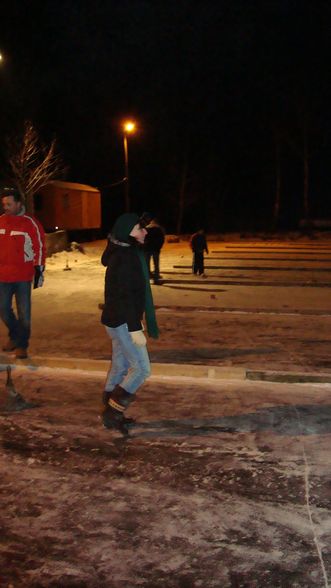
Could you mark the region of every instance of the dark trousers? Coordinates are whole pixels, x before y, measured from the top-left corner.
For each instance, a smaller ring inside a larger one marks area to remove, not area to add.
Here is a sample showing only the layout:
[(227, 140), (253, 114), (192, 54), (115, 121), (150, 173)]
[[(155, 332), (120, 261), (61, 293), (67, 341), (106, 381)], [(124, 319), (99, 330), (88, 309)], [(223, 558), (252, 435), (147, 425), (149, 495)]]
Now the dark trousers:
[[(154, 280), (154, 281), (158, 281), (160, 277), (159, 263), (160, 255), (160, 251), (145, 251), (146, 261), (150, 277), (151, 276), (153, 276)], [(152, 275), (151, 268), (151, 258), (153, 258), (154, 268), (154, 272)]]
[[(4, 282), (0, 282), (0, 317), (8, 329), (9, 335), (9, 339), (14, 343), (17, 348), (28, 348), (31, 326), (31, 282), (14, 282), (10, 283)], [(15, 297), (17, 313), (16, 317), (12, 307), (13, 296)]]
[(204, 273), (204, 252), (197, 251), (193, 251), (193, 258), (192, 269), (194, 274), (198, 274), (200, 275)]

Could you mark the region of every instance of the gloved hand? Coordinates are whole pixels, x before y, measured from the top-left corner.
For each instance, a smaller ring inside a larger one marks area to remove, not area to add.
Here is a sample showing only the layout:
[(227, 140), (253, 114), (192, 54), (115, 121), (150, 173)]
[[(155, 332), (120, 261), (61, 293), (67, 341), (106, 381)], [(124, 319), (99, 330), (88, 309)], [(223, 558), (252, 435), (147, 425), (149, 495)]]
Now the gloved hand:
[(134, 344), (138, 346), (145, 346), (147, 342), (146, 339), (145, 335), (144, 335), (142, 330), (138, 330), (140, 331), (136, 331), (130, 332), (131, 337)]
[(43, 265), (37, 265), (39, 266), (34, 266), (34, 270), (35, 272), (33, 286), (34, 290), (36, 288), (42, 287), (42, 286), (44, 282), (44, 272), (45, 266)]

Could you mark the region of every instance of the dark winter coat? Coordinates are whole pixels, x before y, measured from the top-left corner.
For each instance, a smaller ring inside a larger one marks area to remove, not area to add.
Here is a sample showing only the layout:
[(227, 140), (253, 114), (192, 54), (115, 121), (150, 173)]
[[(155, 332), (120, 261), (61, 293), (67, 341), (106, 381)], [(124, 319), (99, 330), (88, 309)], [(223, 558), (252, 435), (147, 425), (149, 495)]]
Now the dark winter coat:
[(194, 234), (193, 234), (190, 240), (190, 242), (191, 248), (193, 252), (202, 253), (205, 251), (208, 253), (208, 248), (206, 238), (204, 234), (199, 232), (198, 232)]
[(146, 228), (147, 234), (145, 238), (144, 247), (145, 250), (151, 252), (160, 252), (161, 249), (164, 243), (165, 237), (164, 231), (162, 227), (158, 225), (154, 225)]
[(130, 332), (141, 329), (141, 322), (145, 308), (145, 280), (140, 260), (135, 250), (136, 245), (108, 241), (108, 244), (102, 256), (101, 261), (104, 266), (107, 266), (105, 277), (105, 302), (101, 320), (102, 324), (114, 328), (126, 323)]

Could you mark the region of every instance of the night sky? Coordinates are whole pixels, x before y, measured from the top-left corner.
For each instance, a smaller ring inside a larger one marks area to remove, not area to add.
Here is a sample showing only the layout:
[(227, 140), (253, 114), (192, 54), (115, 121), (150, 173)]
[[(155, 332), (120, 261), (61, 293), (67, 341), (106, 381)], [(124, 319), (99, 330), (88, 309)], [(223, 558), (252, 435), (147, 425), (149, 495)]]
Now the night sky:
[(132, 116), (139, 120), (139, 132), (129, 139), (129, 150), (132, 208), (138, 211), (149, 210), (156, 214), (169, 232), (176, 229), (179, 191), (184, 184), (185, 206), (182, 230), (190, 231), (203, 224), (208, 231), (269, 229), (272, 225), (278, 160), (281, 188), (279, 227), (295, 228), (303, 214), (303, 157), (305, 139), (309, 166), (309, 213), (311, 218), (331, 218), (330, 188), (331, 136), (331, 3), (327, 1), (178, 0), (38, 1), (3, 2), (1, 17), (0, 50), (5, 56), (0, 72), (1, 140), (3, 150), (6, 135), (22, 128), (24, 120), (31, 119), (45, 142), (57, 137), (58, 148), (68, 169), (66, 179), (100, 187), (102, 191), (103, 227), (108, 229), (115, 215), (124, 210), (123, 185), (109, 187), (124, 176), (123, 140), (119, 125), (123, 117)]

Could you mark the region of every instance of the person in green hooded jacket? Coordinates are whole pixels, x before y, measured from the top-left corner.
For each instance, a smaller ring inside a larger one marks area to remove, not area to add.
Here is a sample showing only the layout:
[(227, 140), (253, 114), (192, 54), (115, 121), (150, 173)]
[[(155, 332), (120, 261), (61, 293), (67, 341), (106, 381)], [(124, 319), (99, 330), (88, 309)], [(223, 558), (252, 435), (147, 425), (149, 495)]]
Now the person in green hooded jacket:
[(150, 374), (150, 364), (142, 320), (145, 318), (147, 334), (154, 338), (158, 338), (159, 332), (156, 320), (146, 261), (142, 247), (147, 233), (143, 219), (134, 213), (125, 213), (117, 219), (108, 238), (107, 245), (101, 259), (103, 265), (107, 267), (105, 277), (105, 299), (101, 319), (112, 342), (112, 362), (107, 375), (103, 399), (105, 407), (102, 414), (103, 423), (106, 428), (119, 430), (126, 436), (132, 420), (125, 417), (124, 412), (132, 402), (138, 389)]

